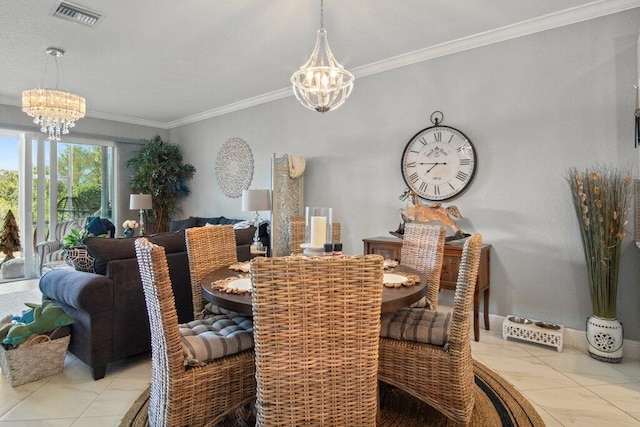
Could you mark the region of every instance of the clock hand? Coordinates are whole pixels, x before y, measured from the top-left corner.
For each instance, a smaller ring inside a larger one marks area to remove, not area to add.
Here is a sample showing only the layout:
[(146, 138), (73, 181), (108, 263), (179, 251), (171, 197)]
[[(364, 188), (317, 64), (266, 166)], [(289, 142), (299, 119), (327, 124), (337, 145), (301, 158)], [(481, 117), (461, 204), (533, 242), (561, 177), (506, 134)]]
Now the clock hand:
[(433, 163), (420, 163), (423, 164), (430, 164), (434, 165), (430, 167), (426, 172), (427, 173), (429, 173), (435, 166), (440, 165), (445, 165), (448, 163), (444, 162), (437, 162)]

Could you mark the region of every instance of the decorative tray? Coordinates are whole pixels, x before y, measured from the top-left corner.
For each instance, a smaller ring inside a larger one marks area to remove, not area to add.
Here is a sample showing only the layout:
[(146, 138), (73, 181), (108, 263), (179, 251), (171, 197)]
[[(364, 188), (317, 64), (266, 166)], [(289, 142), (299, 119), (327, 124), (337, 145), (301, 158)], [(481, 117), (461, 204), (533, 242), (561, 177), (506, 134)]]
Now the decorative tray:
[(408, 287), (418, 284), (420, 280), (419, 276), (413, 274), (399, 272), (395, 273), (383, 273), (383, 283), (385, 287), (395, 288), (399, 288), (403, 286)]
[(225, 279), (219, 280), (212, 283), (213, 288), (220, 291), (228, 293), (239, 294), (250, 293), (252, 288), (251, 282), (251, 278), (244, 278), (230, 277)]

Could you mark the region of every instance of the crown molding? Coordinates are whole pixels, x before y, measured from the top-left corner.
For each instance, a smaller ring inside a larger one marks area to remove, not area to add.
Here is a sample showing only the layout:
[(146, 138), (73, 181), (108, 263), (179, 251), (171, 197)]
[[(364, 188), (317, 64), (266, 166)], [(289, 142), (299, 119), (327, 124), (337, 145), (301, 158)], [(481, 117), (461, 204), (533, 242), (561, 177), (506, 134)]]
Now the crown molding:
[(169, 129), (223, 115), (262, 104), (278, 100), (293, 95), (292, 87), (288, 87), (264, 94), (249, 98), (220, 107), (180, 119), (166, 123)]
[(96, 112), (87, 112), (86, 117), (108, 120), (132, 124), (162, 129), (169, 129), (169, 125), (168, 123), (144, 119), (139, 118), (135, 118), (124, 116), (106, 113)]
[[(421, 49), (355, 68), (351, 70), (356, 78), (360, 78), (380, 73), (436, 58), (540, 32), (593, 19), (635, 8), (640, 6), (640, 0), (599, 0), (597, 1), (495, 29)], [(167, 123), (169, 129), (219, 116), (293, 95), (292, 89), (288, 87), (279, 90), (240, 101)]]
[[(162, 129), (169, 129), (168, 123), (161, 122), (143, 119), (124, 116), (105, 113), (88, 111), (85, 117), (114, 121), (118, 122)], [(17, 99), (3, 96), (0, 96), (0, 104), (18, 107), (21, 108), (21, 101)]]
[(640, 0), (599, 0), (588, 4), (567, 9), (491, 30), (410, 52), (356, 68), (352, 71), (358, 78), (379, 73), (448, 55), (541, 32), (597, 18), (635, 8), (640, 6)]
[(12, 106), (21, 107), (21, 102), (20, 102), (15, 98), (8, 97), (4, 96), (0, 96), (0, 104)]
[[(351, 70), (356, 78), (360, 78), (415, 64), (421, 62), (492, 44), (605, 16), (640, 7), (640, 0), (598, 0), (593, 2), (545, 15), (539, 17), (480, 33), (410, 52), (355, 68)], [(281, 89), (242, 100), (166, 123), (98, 112), (88, 112), (87, 117), (109, 120), (163, 129), (170, 129), (224, 115), (262, 104), (285, 98), (293, 95), (293, 91), (289, 86)], [(21, 106), (19, 100), (0, 96), (0, 103), (8, 105)]]

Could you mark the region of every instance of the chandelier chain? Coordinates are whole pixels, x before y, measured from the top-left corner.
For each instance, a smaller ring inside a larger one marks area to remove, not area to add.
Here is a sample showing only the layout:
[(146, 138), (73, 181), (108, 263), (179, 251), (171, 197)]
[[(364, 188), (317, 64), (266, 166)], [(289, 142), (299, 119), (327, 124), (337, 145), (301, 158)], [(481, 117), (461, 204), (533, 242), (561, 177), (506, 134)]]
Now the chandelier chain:
[(64, 88), (64, 82), (63, 67), (60, 61), (58, 56), (55, 57), (56, 71), (56, 84), (55, 89), (57, 89), (60, 87)]

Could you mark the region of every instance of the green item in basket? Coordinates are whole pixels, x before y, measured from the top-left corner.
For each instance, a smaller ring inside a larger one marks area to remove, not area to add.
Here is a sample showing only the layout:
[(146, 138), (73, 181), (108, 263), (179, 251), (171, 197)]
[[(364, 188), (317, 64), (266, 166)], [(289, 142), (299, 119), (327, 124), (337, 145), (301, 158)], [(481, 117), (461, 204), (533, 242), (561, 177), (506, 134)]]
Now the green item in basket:
[[(6, 345), (17, 345), (22, 343), (30, 336), (34, 334), (46, 334), (61, 326), (65, 326), (72, 323), (76, 320), (68, 315), (58, 306), (52, 301), (46, 300), (39, 306), (33, 307), (33, 321), (28, 323), (16, 323), (10, 327), (5, 337), (0, 336), (0, 338), (3, 338), (2, 343)], [(23, 314), (23, 317), (30, 317)], [(0, 331), (5, 331), (2, 328)]]

